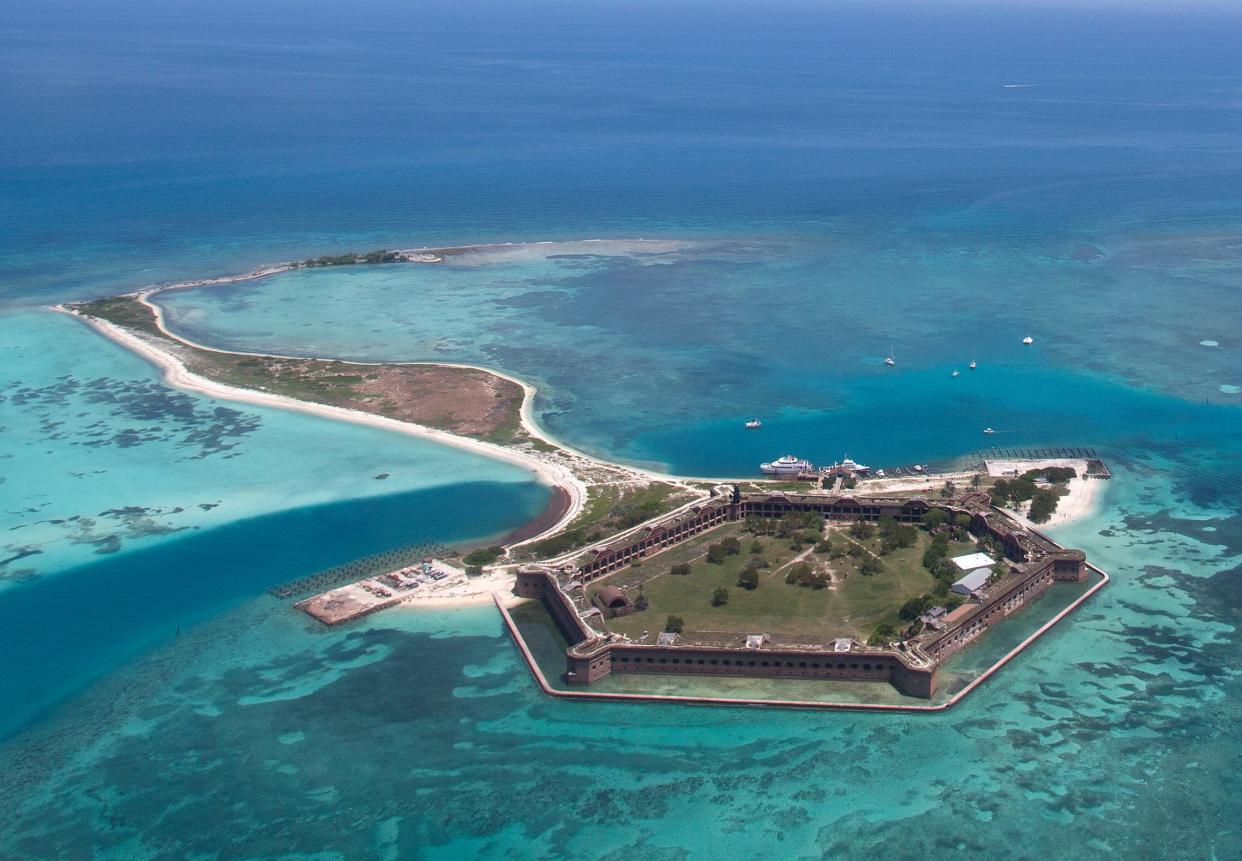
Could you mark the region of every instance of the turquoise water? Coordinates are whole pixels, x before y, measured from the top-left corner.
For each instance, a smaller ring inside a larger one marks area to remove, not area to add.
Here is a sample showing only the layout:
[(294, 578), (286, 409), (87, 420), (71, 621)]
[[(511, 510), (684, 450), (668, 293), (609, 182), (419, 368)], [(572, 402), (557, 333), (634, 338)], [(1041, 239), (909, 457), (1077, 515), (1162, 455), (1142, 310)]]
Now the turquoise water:
[[(384, 614), (336, 631), (318, 628), (261, 592), (272, 580), (415, 538), (477, 539), (521, 523), (545, 498), (520, 472), (389, 435), (165, 390), (150, 369), (65, 319), (27, 310), (0, 317), (0, 514), (5, 557), (0, 644), (0, 856), (16, 858), (663, 858), (804, 857), (1239, 858), (1238, 768), (1242, 345), (1238, 339), (1242, 220), (1236, 10), (1192, 4), (1164, 10), (821, 4), (421, 4), (418, 9), (372, 0), (351, 15), (279, 0), (199, 8), (104, 1), (93, 5), (13, 2), (0, 9), (0, 302), (20, 308), (349, 248), (596, 239), (617, 242), (482, 251), (442, 266), (300, 273), (242, 287), (167, 296), (177, 327), (212, 343), (322, 355), (479, 360), (539, 383), (541, 421), (573, 444), (622, 459), (720, 475), (791, 450), (820, 461), (847, 454), (880, 465), (958, 458), (984, 443), (1095, 445), (1115, 470), (1097, 515), (1058, 531), (1115, 577), (1101, 594), (957, 709), (931, 717), (568, 704), (539, 696), (492, 610)], [(738, 427), (753, 414), (765, 419), (759, 435)]]
[[(1209, 619), (1238, 594), (1205, 572), (1235, 565), (1242, 546), (1201, 530), (1222, 523), (1219, 512), (1185, 505), (1177, 511), (1206, 541), (1142, 534), (1137, 522), (1162, 510), (1144, 499), (1161, 490), (1158, 478), (1124, 469), (1109, 489), (1109, 513), (1075, 527), (1090, 552), (1112, 561), (1116, 581), (1066, 625), (955, 710), (928, 717), (564, 703), (539, 696), (493, 611), (389, 613), (346, 630), (307, 632), (305, 624), (262, 599), (197, 628), (103, 684), (49, 726), (54, 747), (13, 745), (3, 771), (6, 794), (20, 799), (11, 846), (30, 857), (166, 857), (214, 853), (281, 857), (294, 848), (307, 857), (608, 857), (621, 853), (643, 857), (867, 857), (887, 846), (898, 858), (937, 851), (993, 858), (998, 831), (1019, 847), (1018, 857), (1128, 857), (1154, 851), (1177, 857), (1231, 857), (1235, 834), (1228, 800), (1236, 789), (1236, 679), (1230, 660), (1233, 627)], [(60, 764), (50, 779), (42, 773), (47, 756)], [(132, 768), (138, 759), (159, 777)]]
[[(790, 451), (823, 463), (848, 455), (876, 467), (953, 458), (987, 445), (1104, 445), (1124, 449), (1178, 441), (1182, 446), (1208, 445), (1242, 433), (1242, 397), (1219, 392), (1219, 386), (1242, 370), (1242, 344), (1221, 333), (1220, 302), (1204, 301), (1172, 337), (1168, 315), (1129, 317), (1110, 295), (1078, 300), (1073, 317), (1037, 302), (1047, 284), (1033, 276), (1020, 297), (972, 308), (982, 277), (975, 263), (941, 275), (959, 251), (949, 244), (917, 279), (850, 269), (839, 261), (868, 256), (844, 238), (828, 233), (818, 242), (587, 242), (495, 248), (449, 258), (445, 264), (295, 272), (241, 285), (172, 291), (158, 297), (174, 328), (198, 340), (239, 349), (363, 359), (437, 359), (492, 364), (523, 375), (541, 385), (540, 418), (552, 432), (605, 455), (655, 464), (684, 475), (755, 475), (758, 464)], [(1098, 270), (1060, 275), (1066, 282), (1106, 280)], [(1171, 313), (1189, 303), (1172, 293), (1162, 300)], [(899, 361), (894, 369), (881, 364), (891, 344)], [(760, 433), (742, 427), (754, 415), (765, 421)], [(990, 277), (1001, 278), (1010, 264), (997, 262)], [(1025, 331), (1038, 338), (1030, 348), (1020, 344)], [(1199, 346), (1215, 333), (1222, 347)]]
[(153, 367), (67, 317), (42, 311), (0, 315), (3, 339), (0, 386), (5, 432), (0, 438), (0, 481), (5, 503), (0, 514), (0, 626), (9, 633), (0, 643), (0, 699), (7, 704), (0, 718), (0, 733), (7, 733), (68, 694), (186, 626), (263, 592), (267, 587), (369, 554), (432, 540), (448, 544), (502, 534), (539, 514), (547, 503), (548, 491), (519, 468), (402, 435), (280, 411), (220, 402), (166, 388)]

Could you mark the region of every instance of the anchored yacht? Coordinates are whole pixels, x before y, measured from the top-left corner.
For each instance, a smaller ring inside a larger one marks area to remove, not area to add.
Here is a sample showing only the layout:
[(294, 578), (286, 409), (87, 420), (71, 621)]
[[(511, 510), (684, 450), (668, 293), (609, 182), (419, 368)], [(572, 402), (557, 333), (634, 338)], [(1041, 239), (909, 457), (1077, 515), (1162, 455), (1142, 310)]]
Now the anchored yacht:
[(792, 455), (786, 455), (769, 463), (760, 464), (760, 471), (766, 475), (787, 476), (796, 476), (805, 472), (810, 472), (814, 466), (807, 460), (798, 458)]

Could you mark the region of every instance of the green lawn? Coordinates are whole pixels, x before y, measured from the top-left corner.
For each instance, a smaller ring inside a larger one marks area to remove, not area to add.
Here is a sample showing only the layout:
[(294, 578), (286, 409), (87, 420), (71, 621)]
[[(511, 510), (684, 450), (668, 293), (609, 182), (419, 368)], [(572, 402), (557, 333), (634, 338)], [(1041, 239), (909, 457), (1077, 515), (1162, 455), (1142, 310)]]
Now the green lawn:
[[(625, 569), (591, 585), (592, 593), (605, 585), (636, 586), (641, 582), (650, 606), (647, 611), (608, 621), (610, 629), (633, 637), (660, 630), (669, 614), (683, 617), (686, 638), (693, 641), (695, 631), (706, 635), (764, 633), (778, 640), (783, 636), (796, 640), (853, 636), (865, 639), (881, 621), (898, 625), (897, 611), (908, 600), (931, 590), (935, 581), (920, 562), (930, 537), (920, 530), (916, 547), (897, 550), (880, 558), (886, 569), (877, 575), (862, 576), (853, 557), (829, 561), (826, 555), (811, 554), (806, 561), (834, 572), (833, 588), (818, 590), (785, 583), (785, 565), (796, 556), (786, 540), (767, 537), (757, 539), (765, 546), (760, 556), (773, 566), (762, 571), (760, 586), (752, 591), (737, 586), (738, 574), (752, 556), (749, 549), (756, 537), (744, 532), (741, 524), (730, 524), (645, 561), (640, 567)], [(743, 551), (718, 565), (708, 563), (704, 557), (707, 547), (728, 535), (738, 535)], [(729, 588), (728, 604), (714, 608), (710, 602), (716, 587)], [(676, 563), (692, 560), (690, 575), (674, 576), (667, 572)], [(974, 545), (954, 543), (952, 553), (972, 551)], [(843, 542), (843, 528), (832, 529), (833, 542)], [(863, 542), (869, 549), (878, 550), (878, 540)], [(634, 599), (638, 593), (630, 587), (628, 594)]]

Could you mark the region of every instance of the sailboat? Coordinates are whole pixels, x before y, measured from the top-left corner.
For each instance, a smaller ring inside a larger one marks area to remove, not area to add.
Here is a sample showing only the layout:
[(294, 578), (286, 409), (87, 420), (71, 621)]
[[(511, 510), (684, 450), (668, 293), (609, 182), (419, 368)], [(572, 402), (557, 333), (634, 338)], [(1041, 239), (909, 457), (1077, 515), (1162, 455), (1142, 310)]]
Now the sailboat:
[(893, 357), (893, 353), (892, 346), (890, 343), (890, 350), (888, 356), (884, 360), (884, 365), (891, 367), (896, 365), (895, 360)]

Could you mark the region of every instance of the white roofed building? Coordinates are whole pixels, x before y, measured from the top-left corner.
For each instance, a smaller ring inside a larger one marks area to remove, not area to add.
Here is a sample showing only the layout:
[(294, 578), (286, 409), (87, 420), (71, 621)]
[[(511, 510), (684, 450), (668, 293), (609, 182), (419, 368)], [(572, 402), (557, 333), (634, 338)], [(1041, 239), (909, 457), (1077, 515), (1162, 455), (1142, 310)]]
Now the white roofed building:
[(990, 557), (986, 554), (981, 552), (977, 552), (952, 558), (950, 561), (962, 572), (968, 572), (976, 569), (988, 567), (995, 564), (995, 560)]

